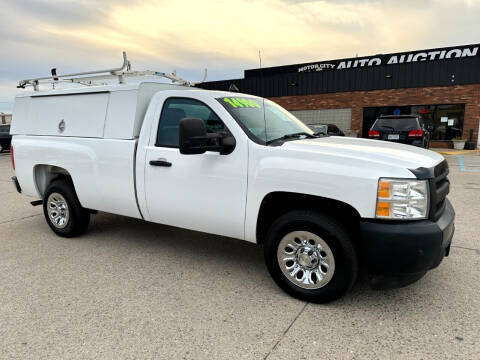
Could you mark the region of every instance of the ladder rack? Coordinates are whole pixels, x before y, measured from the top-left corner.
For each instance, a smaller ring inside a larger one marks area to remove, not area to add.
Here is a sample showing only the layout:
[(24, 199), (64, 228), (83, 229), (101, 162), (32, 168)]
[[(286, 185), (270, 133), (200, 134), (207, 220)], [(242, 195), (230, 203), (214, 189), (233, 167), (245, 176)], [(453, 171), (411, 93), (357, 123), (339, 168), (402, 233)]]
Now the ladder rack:
[[(28, 86), (32, 86), (35, 91), (39, 91), (39, 85), (43, 83), (53, 84), (60, 83), (75, 83), (88, 86), (97, 85), (103, 85), (98, 83), (94, 81), (101, 81), (117, 79), (121, 85), (125, 82), (125, 78), (129, 77), (156, 76), (166, 78), (177, 84), (187, 86), (194, 86), (197, 84), (183, 79), (177, 76), (175, 71), (171, 73), (167, 73), (148, 70), (142, 71), (132, 71), (130, 62), (127, 58), (126, 51), (122, 52), (123, 58), (123, 63), (121, 67), (117, 68), (67, 74), (60, 75), (56, 74), (56, 68), (51, 69), (51, 76), (20, 80), (17, 88), (25, 88)], [(203, 78), (200, 82), (205, 81), (207, 74), (207, 69), (205, 69)]]

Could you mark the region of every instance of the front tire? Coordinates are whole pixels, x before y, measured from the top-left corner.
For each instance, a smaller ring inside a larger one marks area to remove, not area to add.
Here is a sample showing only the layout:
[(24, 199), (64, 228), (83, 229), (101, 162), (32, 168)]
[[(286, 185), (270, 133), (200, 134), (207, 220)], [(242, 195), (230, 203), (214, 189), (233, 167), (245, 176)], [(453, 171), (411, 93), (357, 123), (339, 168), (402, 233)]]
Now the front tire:
[(306, 210), (296, 210), (283, 215), (274, 222), (268, 231), (264, 246), (264, 254), (267, 267), (272, 277), (279, 287), (292, 296), (302, 300), (317, 303), (326, 303), (337, 299), (346, 293), (354, 284), (358, 273), (358, 261), (355, 249), (350, 235), (344, 228), (344, 224), (329, 216), (318, 212)]
[(90, 218), (90, 213), (81, 206), (72, 184), (64, 179), (60, 180), (54, 180), (47, 188), (44, 195), (43, 204), (44, 215), (47, 222), (51, 229), (58, 235), (64, 237), (74, 237), (80, 235), (87, 229)]

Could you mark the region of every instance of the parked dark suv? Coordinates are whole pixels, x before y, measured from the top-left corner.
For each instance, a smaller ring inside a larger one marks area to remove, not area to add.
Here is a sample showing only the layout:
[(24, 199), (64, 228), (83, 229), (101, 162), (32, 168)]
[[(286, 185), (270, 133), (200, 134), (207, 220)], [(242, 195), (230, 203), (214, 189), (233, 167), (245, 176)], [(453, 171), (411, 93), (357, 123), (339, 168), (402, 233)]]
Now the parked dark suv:
[(0, 124), (0, 152), (4, 151), (8, 151), (10, 148), (12, 136), (10, 134), (10, 125), (4, 125)]
[(414, 115), (381, 115), (375, 122), (369, 131), (369, 138), (401, 143), (408, 144), (425, 148), (429, 148), (430, 135), (425, 127), (422, 119)]

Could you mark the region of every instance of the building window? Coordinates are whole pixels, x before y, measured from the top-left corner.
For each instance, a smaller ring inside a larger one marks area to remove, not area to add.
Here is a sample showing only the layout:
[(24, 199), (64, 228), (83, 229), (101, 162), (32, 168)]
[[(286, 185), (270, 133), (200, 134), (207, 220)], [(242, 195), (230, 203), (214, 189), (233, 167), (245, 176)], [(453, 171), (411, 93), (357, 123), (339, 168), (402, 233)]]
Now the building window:
[(450, 140), (456, 137), (462, 136), (463, 128), (463, 124), (465, 108), (465, 104), (450, 104), (446, 105), (414, 106), (412, 108), (412, 114), (418, 114), (424, 121), (425, 125), (430, 132), (432, 140)]
[(437, 104), (433, 105), (422, 105), (400, 106), (376, 107), (370, 107), (364, 108), (363, 117), (363, 126), (362, 133), (363, 137), (368, 137), (368, 131), (371, 127), (376, 119), (381, 115), (406, 115), (408, 114), (417, 115), (422, 118), (431, 135), (431, 140), (450, 140), (456, 137), (462, 136), (465, 110), (465, 104)]

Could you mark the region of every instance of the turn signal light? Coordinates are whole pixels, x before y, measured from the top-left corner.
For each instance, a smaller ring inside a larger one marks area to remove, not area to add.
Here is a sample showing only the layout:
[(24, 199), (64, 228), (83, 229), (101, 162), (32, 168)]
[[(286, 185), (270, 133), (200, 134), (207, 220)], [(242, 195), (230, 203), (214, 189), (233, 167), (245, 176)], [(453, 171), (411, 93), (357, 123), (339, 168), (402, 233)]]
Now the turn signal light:
[(408, 135), (410, 137), (422, 137), (423, 135), (423, 130), (411, 130)]
[(381, 198), (386, 198), (386, 199), (390, 198), (390, 182), (384, 181), (379, 181), (378, 193), (378, 197)]
[(377, 206), (376, 213), (377, 217), (389, 217), (390, 215), (390, 203), (388, 202), (377, 202)]
[(379, 137), (380, 135), (379, 131), (373, 130), (369, 130), (369, 137)]

